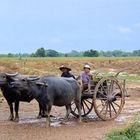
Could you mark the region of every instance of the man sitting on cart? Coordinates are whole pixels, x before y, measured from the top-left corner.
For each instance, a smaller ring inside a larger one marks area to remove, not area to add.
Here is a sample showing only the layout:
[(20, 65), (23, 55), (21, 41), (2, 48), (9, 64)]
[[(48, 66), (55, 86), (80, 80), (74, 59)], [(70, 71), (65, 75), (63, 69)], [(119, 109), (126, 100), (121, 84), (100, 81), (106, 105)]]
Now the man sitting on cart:
[(88, 87), (90, 80), (91, 75), (90, 72), (91, 67), (87, 64), (86, 64), (83, 69), (84, 71), (81, 75), (80, 80), (81, 78), (82, 84), (82, 92), (88, 89)]
[(71, 70), (72, 69), (67, 66), (62, 65), (59, 69), (62, 71), (61, 77), (71, 78), (71, 77), (75, 79), (74, 75), (70, 73)]

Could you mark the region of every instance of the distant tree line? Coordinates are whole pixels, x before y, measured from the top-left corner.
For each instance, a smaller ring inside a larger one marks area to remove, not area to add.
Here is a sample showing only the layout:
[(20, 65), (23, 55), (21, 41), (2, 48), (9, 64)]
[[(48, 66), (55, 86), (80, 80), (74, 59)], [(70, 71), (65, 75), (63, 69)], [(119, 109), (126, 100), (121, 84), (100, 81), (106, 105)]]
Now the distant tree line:
[(72, 51), (68, 53), (64, 53), (56, 51), (57, 50), (47, 49), (47, 50), (42, 47), (40, 48), (38, 48), (34, 53), (30, 54), (26, 53), (22, 54), (14, 54), (10, 53), (5, 55), (3, 54), (0, 55), (0, 56), (7, 57), (7, 56), (10, 57), (19, 57), (19, 58), (27, 56), (25, 57), (123, 57), (136, 56), (140, 56), (140, 50), (135, 50), (131, 52), (122, 51), (122, 50), (106, 51), (99, 51), (92, 49), (84, 51), (80, 51), (72, 50)]

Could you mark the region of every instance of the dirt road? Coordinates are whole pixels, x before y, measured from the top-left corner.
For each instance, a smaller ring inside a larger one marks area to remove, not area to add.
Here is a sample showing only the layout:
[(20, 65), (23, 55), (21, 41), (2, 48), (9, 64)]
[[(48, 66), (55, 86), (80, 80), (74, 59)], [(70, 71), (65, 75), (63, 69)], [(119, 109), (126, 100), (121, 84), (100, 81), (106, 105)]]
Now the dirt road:
[(126, 98), (126, 103), (122, 112), (118, 118), (116, 120), (112, 121), (100, 121), (94, 112), (94, 109), (92, 112), (88, 117), (84, 119), (82, 123), (78, 123), (75, 118), (71, 116), (69, 121), (65, 123), (62, 123), (63, 119), (65, 115), (65, 108), (61, 108), (53, 107), (52, 111), (52, 115), (56, 116), (52, 118), (51, 117), (52, 122), (51, 124), (51, 128), (46, 128), (45, 123), (45, 118), (38, 120), (36, 117), (38, 113), (38, 105), (36, 101), (35, 100), (30, 103), (31, 104), (25, 103), (21, 103), (20, 106), (20, 120), (17, 124), (17, 122), (13, 122), (7, 121), (7, 119), (9, 115), (9, 109), (7, 104), (5, 100), (1, 103), (0, 104), (0, 140), (101, 140), (104, 134), (110, 131), (115, 128), (119, 128), (124, 126), (127, 121), (132, 119), (134, 113), (139, 113), (140, 111), (140, 88), (136, 87), (134, 88), (130, 88), (129, 91), (131, 95), (132, 96), (127, 99)]

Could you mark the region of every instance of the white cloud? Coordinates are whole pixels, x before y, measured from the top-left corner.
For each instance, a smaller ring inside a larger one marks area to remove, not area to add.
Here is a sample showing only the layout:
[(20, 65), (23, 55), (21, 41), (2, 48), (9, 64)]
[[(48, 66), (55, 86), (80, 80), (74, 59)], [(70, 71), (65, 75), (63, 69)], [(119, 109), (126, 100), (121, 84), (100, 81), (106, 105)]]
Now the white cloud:
[(132, 28), (123, 26), (115, 26), (111, 24), (108, 24), (108, 28), (111, 30), (122, 33), (128, 33), (132, 32)]

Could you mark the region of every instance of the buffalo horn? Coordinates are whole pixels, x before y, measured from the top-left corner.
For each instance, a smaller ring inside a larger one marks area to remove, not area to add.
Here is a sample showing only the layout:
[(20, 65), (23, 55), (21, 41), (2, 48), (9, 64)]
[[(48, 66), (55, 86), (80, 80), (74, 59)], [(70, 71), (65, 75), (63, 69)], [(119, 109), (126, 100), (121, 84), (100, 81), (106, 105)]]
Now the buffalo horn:
[(30, 77), (26, 79), (28, 80), (26, 81), (33, 81), (41, 79), (38, 77), (33, 78), (32, 76), (32, 78)]
[(40, 82), (36, 82), (37, 85), (46, 86), (47, 88), (48, 84), (46, 83)]
[(20, 73), (17, 72), (13, 74), (6, 73), (5, 72), (6, 76), (10, 76), (13, 77), (18, 75)]

